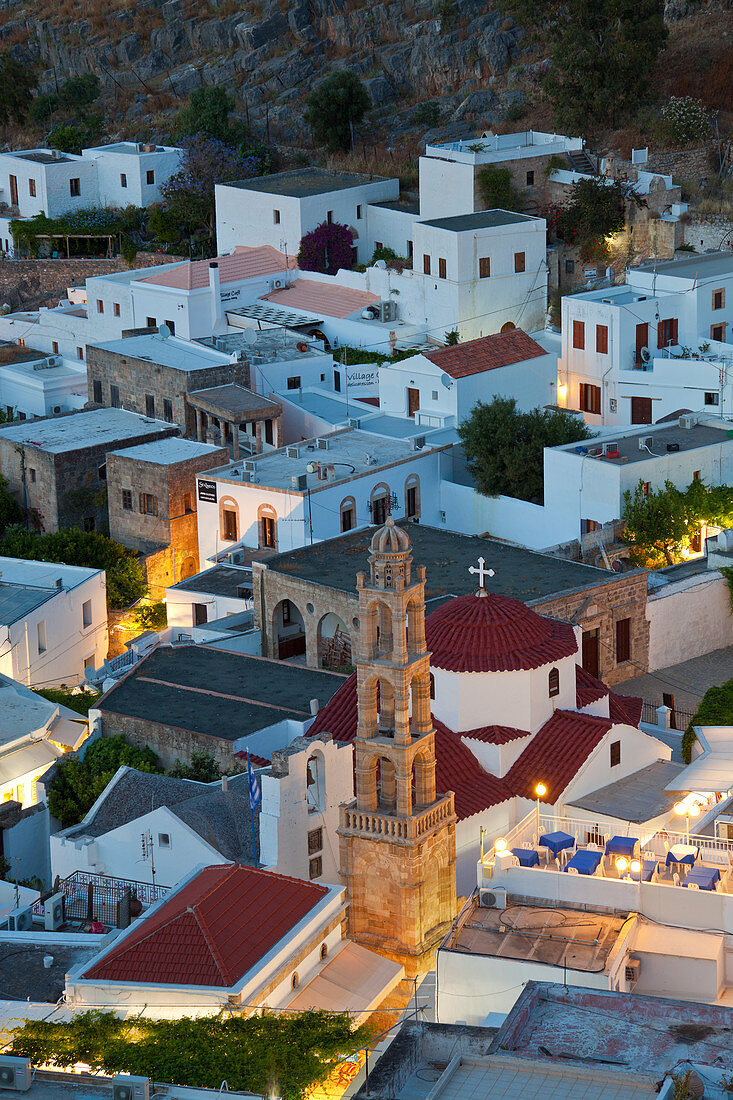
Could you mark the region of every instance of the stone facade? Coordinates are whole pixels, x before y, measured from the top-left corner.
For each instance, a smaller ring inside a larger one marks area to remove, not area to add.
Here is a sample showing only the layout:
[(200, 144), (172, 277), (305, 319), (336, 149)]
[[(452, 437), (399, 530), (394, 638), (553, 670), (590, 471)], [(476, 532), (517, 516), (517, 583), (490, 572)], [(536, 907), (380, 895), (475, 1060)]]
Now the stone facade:
[[(598, 656), (599, 676), (607, 683), (614, 684), (648, 671), (649, 624), (646, 617), (647, 591), (647, 573), (643, 571), (623, 574), (608, 574), (608, 581), (598, 585), (528, 601), (529, 605), (540, 614), (575, 623), (585, 631), (599, 630)], [(337, 616), (351, 639), (352, 654), (358, 651), (360, 627), (359, 601), (357, 594), (323, 586), (272, 570), (264, 563), (254, 562), (253, 567), (255, 626), (262, 630), (263, 655), (276, 658), (278, 654), (278, 628), (283, 599), (290, 601), (300, 612), (304, 623), (306, 663), (311, 667), (319, 667), (323, 650), (323, 626), (328, 615)], [(615, 657), (615, 621), (631, 617), (631, 660), (617, 665)]]
[(190, 763), (193, 752), (207, 753), (213, 757), (222, 771), (241, 770), (241, 762), (234, 754), (232, 741), (145, 719), (109, 712), (101, 709), (100, 730), (102, 736), (124, 735), (128, 742), (142, 748), (149, 746), (158, 757), (163, 768), (172, 769), (178, 760), (184, 763)]
[(154, 415), (161, 419), (167, 419), (165, 401), (171, 402), (170, 418), (189, 438), (196, 438), (196, 413), (185, 398), (189, 392), (233, 383), (249, 387), (249, 363), (229, 363), (200, 368), (188, 372), (88, 344), (87, 353), (88, 394), (90, 402), (107, 407), (112, 405), (111, 386), (117, 386), (119, 406), (143, 415), (150, 415), (147, 398), (151, 396), (154, 406)]
[(430, 710), (430, 665), (425, 640), (425, 570), (422, 566), (412, 581), (409, 536), (389, 519), (372, 537), (369, 583), (362, 572), (357, 577), (359, 615), (362, 625), (357, 664), (358, 722), (354, 747), (356, 801), (342, 806), (339, 833), (341, 874), (349, 892), (349, 934), (358, 942), (414, 961), (428, 952), (440, 939), (455, 916), (455, 814), (452, 793), (436, 794), (434, 732)]
[(154, 598), (163, 599), (165, 588), (197, 573), (199, 568), (196, 504), (196, 474), (229, 461), (228, 448), (220, 448), (186, 460), (166, 463), (145, 460), (125, 453), (109, 455), (107, 461), (107, 482), (110, 537), (147, 556), (148, 581)]
[(116, 448), (125, 448), (179, 434), (176, 426), (123, 438), (117, 441), (55, 453), (29, 443), (21, 443), (0, 436), (0, 470), (8, 485), (8, 489), (21, 505), (36, 513), (44, 532), (55, 532), (61, 528), (77, 526), (90, 530), (106, 531), (108, 523), (106, 469), (107, 452)]

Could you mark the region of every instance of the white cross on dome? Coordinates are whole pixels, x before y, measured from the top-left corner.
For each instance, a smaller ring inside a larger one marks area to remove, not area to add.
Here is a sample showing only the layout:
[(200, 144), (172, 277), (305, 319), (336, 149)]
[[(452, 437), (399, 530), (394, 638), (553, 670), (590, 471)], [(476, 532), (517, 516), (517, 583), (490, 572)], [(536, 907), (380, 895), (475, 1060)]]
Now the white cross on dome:
[(472, 574), (477, 574), (479, 577), (479, 586), (481, 590), (485, 590), (485, 579), (495, 575), (495, 570), (485, 568), (486, 564), (485, 558), (479, 556), (478, 561), (478, 568), (473, 566), (469, 567), (468, 571)]

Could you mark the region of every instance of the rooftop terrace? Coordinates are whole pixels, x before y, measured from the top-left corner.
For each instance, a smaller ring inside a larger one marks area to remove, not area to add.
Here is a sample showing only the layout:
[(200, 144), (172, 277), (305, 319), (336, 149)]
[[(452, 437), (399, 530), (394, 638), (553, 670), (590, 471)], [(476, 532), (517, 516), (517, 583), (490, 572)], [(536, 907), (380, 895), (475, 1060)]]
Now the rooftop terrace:
[[(573, 451), (579, 455), (587, 455), (610, 465), (625, 465), (648, 461), (652, 458), (668, 458), (671, 454), (701, 449), (727, 443), (733, 444), (733, 428), (708, 424), (696, 423), (690, 428), (680, 427), (679, 421), (668, 425), (649, 425), (631, 434), (620, 434), (612, 436), (607, 429), (602, 441), (566, 445), (557, 450)], [(615, 442), (616, 446), (609, 455), (603, 453), (601, 442), (609, 449), (609, 442)], [(642, 449), (640, 439), (648, 439), (648, 446)]]
[(364, 186), (366, 184), (386, 181), (386, 177), (328, 170), (316, 167), (306, 167), (240, 181), (223, 184), (223, 186), (288, 197), (301, 198)]
[(431, 227), (456, 232), (465, 232), (488, 228), (495, 228), (537, 221), (536, 217), (497, 209), (425, 221), (421, 224)]
[(0, 428), (0, 438), (16, 444), (24, 444), (52, 454), (59, 454), (110, 445), (131, 437), (157, 434), (164, 431), (172, 435), (178, 433), (178, 428), (168, 423), (150, 418), (119, 408), (101, 408), (92, 410), (84, 410), (59, 416), (22, 422)]

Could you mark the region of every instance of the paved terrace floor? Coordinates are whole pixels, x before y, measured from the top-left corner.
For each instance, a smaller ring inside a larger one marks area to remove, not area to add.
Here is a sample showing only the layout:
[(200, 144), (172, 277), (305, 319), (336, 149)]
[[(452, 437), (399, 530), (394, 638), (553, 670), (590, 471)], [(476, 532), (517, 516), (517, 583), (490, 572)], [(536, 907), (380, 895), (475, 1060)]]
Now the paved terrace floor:
[(659, 707), (663, 702), (663, 693), (673, 693), (676, 707), (694, 712), (701, 698), (709, 687), (720, 684), (733, 677), (733, 645), (709, 653), (623, 682), (623, 694), (643, 697), (645, 701)]

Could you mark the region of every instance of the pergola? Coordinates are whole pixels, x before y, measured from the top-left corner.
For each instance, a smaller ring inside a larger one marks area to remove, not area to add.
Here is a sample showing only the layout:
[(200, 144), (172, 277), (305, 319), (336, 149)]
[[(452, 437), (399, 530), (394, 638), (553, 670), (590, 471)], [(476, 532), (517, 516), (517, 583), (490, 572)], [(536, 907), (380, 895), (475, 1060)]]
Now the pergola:
[(239, 459), (239, 429), (241, 425), (255, 424), (255, 453), (261, 453), (263, 423), (272, 422), (272, 442), (276, 448), (280, 445), (282, 407), (279, 403), (237, 384), (229, 384), (188, 393), (188, 403), (196, 412), (196, 438), (206, 443), (210, 419), (214, 427), (222, 429), (222, 443), (231, 446), (233, 459)]

